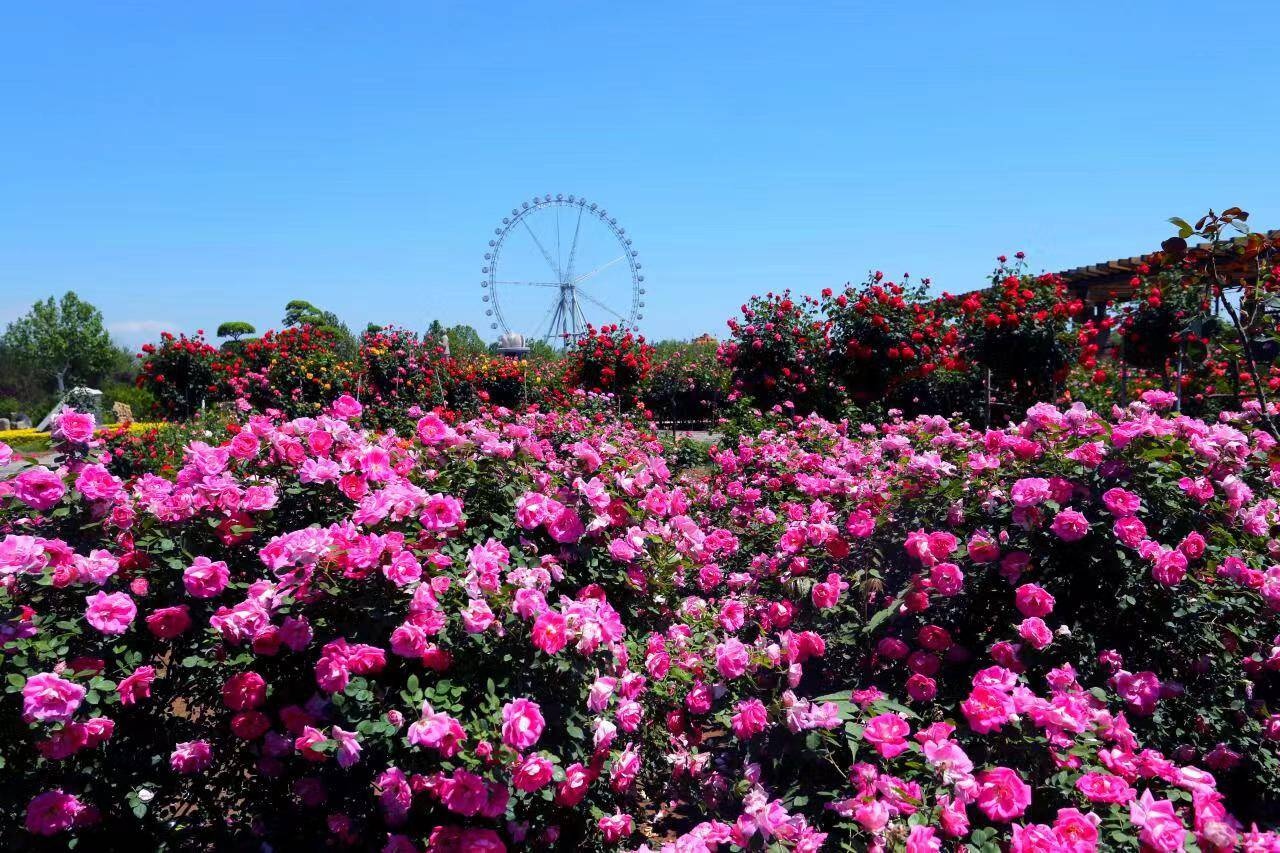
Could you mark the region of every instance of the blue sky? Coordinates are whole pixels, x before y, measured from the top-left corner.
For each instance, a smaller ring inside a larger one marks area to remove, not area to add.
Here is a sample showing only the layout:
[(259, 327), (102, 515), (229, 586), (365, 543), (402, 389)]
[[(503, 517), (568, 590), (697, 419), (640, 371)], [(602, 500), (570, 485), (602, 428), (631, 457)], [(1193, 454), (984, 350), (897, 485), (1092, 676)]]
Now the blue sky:
[(119, 340), (135, 345), (165, 328), (191, 330), (234, 318), (272, 327), (290, 298), (306, 298), (338, 313), (356, 330), (371, 320), (422, 329), (431, 318), (485, 327), (478, 272), (493, 226), (516, 202), (544, 192), (576, 193), (601, 202), (626, 226), (645, 262), (648, 290), (644, 331), (654, 338), (718, 332), (749, 294), (789, 286), (808, 293), (863, 277), (869, 268), (931, 276), (940, 290), (978, 287), (997, 253), (1024, 249), (1036, 268), (1057, 269), (1150, 250), (1170, 231), (1164, 219), (1237, 204), (1253, 212), (1256, 227), (1280, 227), (1278, 3), (1225, 6), (1171, 2), (824, 4), (802, 3), (335, 3), (279, 2), (9, 4), (0, 15), (0, 319), (12, 320), (38, 298), (72, 289), (99, 305)]

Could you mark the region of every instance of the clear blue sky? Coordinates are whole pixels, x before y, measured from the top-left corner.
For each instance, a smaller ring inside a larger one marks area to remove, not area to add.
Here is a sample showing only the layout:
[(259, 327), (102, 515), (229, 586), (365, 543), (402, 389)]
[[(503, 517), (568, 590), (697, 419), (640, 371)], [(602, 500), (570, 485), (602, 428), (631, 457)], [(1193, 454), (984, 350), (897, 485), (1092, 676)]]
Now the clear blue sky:
[(807, 292), (861, 278), (870, 268), (932, 276), (940, 290), (977, 287), (1000, 251), (1026, 250), (1037, 268), (1055, 269), (1148, 251), (1170, 232), (1164, 219), (1237, 204), (1251, 210), (1257, 227), (1280, 227), (1280, 51), (1275, 43), (1280, 5), (1160, 2), (811, 4), (738, 2), (340, 3), (7, 3), (0, 24), (0, 322), (14, 318), (40, 297), (73, 289), (100, 306), (118, 339), (135, 345), (163, 328), (212, 330), (220, 320), (245, 319), (262, 329), (278, 323), (286, 300), (303, 297), (339, 313), (355, 330), (371, 320), (422, 329), (431, 318), (484, 326), (478, 275), (486, 242), (502, 213), (536, 193), (574, 192), (604, 203), (636, 240), (650, 284), (644, 331), (654, 338), (716, 332), (749, 294), (788, 286)]

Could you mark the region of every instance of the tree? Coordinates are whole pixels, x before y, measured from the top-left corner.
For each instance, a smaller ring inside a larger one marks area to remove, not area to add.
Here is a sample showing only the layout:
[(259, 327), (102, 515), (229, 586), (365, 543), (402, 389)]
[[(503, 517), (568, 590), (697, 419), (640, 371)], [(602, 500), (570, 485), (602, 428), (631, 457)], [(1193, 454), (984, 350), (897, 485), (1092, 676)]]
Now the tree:
[(12, 322), (3, 335), (2, 344), (7, 359), (11, 359), (33, 374), (53, 380), (57, 392), (61, 395), (70, 385), (98, 385), (119, 361), (116, 349), (104, 325), (101, 312), (91, 304), (81, 299), (73, 292), (67, 292), (59, 302), (52, 297), (36, 303), (28, 314)]
[(337, 315), (330, 311), (324, 310), (305, 300), (293, 300), (286, 304), (286, 312), (282, 321), (285, 326), (311, 326), (331, 333), (336, 337), (335, 349), (339, 356), (346, 360), (353, 360), (358, 354), (358, 343), (348, 328)]
[(232, 342), (238, 343), (242, 336), (256, 334), (256, 329), (252, 324), (242, 321), (230, 321), (222, 323), (217, 329), (216, 334), (218, 338), (230, 338)]
[(446, 333), (450, 339), (451, 354), (455, 357), (460, 357), (485, 353), (487, 348), (477, 331), (470, 325), (460, 324), (449, 328)]
[(541, 339), (535, 339), (526, 343), (529, 348), (528, 358), (532, 360), (541, 361), (551, 361), (555, 360), (559, 357), (559, 353), (550, 345)]
[(485, 344), (479, 333), (470, 325), (460, 324), (445, 328), (439, 320), (432, 320), (424, 334), (423, 339), (442, 345), (447, 336), (451, 357), (458, 358), (496, 352), (496, 345), (492, 346)]

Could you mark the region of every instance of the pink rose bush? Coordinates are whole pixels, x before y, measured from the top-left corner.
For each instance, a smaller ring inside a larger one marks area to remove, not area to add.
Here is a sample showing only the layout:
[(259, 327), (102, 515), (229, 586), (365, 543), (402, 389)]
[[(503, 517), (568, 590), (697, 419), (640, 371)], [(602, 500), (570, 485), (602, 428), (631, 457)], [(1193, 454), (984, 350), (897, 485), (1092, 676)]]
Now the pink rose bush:
[(1106, 414), (1037, 404), (1017, 426), (983, 431), (933, 416), (861, 426), (810, 418), (712, 447), (702, 465), (685, 471), (642, 426), (570, 412), (414, 413), (416, 429), (378, 433), (360, 425), (365, 409), (347, 396), (311, 418), (249, 412), (224, 441), (191, 441), (178, 471), (126, 475), (92, 445), (92, 423), (64, 414), (55, 467), (19, 467), (0, 483), (0, 657), (6, 669), (0, 839), (8, 850), (77, 838), (81, 849), (376, 849), (389, 851), (620, 850), (911, 850), (1280, 849), (1280, 666), (1280, 452), (1250, 411), (1206, 423), (1139, 403)]

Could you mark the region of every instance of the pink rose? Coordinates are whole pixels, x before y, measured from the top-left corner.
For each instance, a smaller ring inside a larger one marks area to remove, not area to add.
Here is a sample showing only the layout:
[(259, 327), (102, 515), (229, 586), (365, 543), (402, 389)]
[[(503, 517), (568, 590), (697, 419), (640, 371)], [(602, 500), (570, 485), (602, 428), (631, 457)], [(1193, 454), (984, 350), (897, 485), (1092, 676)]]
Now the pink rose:
[(117, 691), (122, 705), (127, 706), (134, 704), (139, 698), (148, 698), (150, 694), (150, 687), (155, 678), (155, 671), (153, 666), (138, 666), (133, 673), (120, 681), (117, 687)]
[(210, 745), (202, 740), (178, 743), (170, 758), (170, 764), (173, 770), (182, 774), (192, 774), (202, 771), (212, 763), (212, 754)]
[(745, 673), (749, 660), (749, 656), (747, 648), (743, 643), (735, 638), (731, 638), (717, 645), (714, 650), (717, 670), (725, 678), (730, 679), (739, 677)]
[(1018, 610), (1025, 616), (1043, 617), (1051, 612), (1056, 602), (1053, 596), (1039, 585), (1032, 583), (1020, 585), (1015, 592), (1015, 603)]
[(820, 609), (827, 609), (837, 605), (843, 590), (847, 589), (849, 585), (841, 579), (840, 575), (836, 573), (829, 573), (826, 580), (814, 584), (811, 591), (811, 596), (814, 606)]
[(576, 511), (568, 507), (563, 507), (551, 519), (546, 522), (546, 528), (552, 539), (559, 543), (568, 544), (576, 542), (585, 534), (585, 527), (580, 517)]
[(517, 750), (523, 751), (533, 746), (541, 736), (545, 723), (538, 704), (526, 698), (519, 698), (503, 706), (503, 721), (502, 734), (503, 742)]
[(22, 472), (10, 481), (14, 496), (35, 509), (43, 511), (52, 507), (60, 501), (66, 490), (62, 478), (44, 466), (38, 466)]
[(1026, 478), (1016, 481), (1010, 491), (1010, 497), (1016, 507), (1023, 508), (1038, 505), (1049, 499), (1050, 487), (1048, 480), (1041, 478)]
[(1031, 789), (1014, 770), (1004, 767), (996, 767), (981, 772), (975, 777), (978, 784), (977, 806), (993, 822), (1009, 822), (1021, 816), (1031, 803)]
[(926, 624), (919, 629), (917, 639), (920, 645), (926, 649), (933, 651), (944, 651), (952, 645), (953, 640), (949, 632), (944, 628), (935, 624)]
[(345, 420), (357, 418), (362, 414), (363, 407), (355, 398), (348, 394), (343, 394), (333, 403), (332, 410), (335, 417)]
[(91, 464), (81, 469), (76, 481), (76, 489), (90, 501), (106, 501), (112, 499), (122, 491), (122, 482), (101, 465)]
[(188, 609), (185, 605), (181, 605), (157, 609), (147, 616), (145, 620), (148, 628), (155, 636), (161, 639), (172, 639), (180, 635), (190, 628), (192, 622)]
[(425, 503), (419, 521), (426, 530), (436, 532), (448, 530), (458, 525), (462, 518), (462, 504), (456, 497), (440, 494), (433, 494), (428, 497)]
[(1198, 559), (1203, 556), (1207, 548), (1207, 543), (1204, 537), (1198, 532), (1192, 532), (1186, 536), (1178, 546), (1178, 550), (1189, 560), (1193, 560)]
[(598, 825), (607, 843), (616, 843), (633, 833), (633, 820), (630, 815), (616, 813), (598, 819)]
[(1066, 542), (1075, 542), (1085, 537), (1089, 531), (1089, 525), (1085, 516), (1077, 510), (1067, 508), (1058, 513), (1051, 524), (1051, 530), (1059, 538)]
[(879, 655), (890, 660), (900, 660), (906, 657), (910, 651), (910, 647), (901, 639), (894, 637), (885, 637), (878, 641), (876, 649)]
[(1160, 682), (1155, 673), (1150, 671), (1136, 673), (1120, 670), (1111, 680), (1113, 687), (1134, 713), (1145, 717), (1153, 713), (1160, 696)]
[(1037, 650), (1043, 649), (1052, 643), (1053, 636), (1043, 619), (1036, 617), (1028, 617), (1021, 622), (1018, 627), (1019, 635)]
[(1012, 827), (1010, 842), (1010, 853), (1049, 853), (1049, 851), (1065, 853), (1066, 849), (1052, 827), (1042, 824), (1032, 824), (1030, 825), (1016, 825)]
[(250, 432), (242, 430), (233, 437), (228, 447), (231, 456), (237, 459), (246, 460), (256, 457), (260, 450), (261, 446), (259, 439)]
[(1054, 822), (1055, 835), (1072, 851), (1095, 850), (1098, 846), (1099, 834), (1098, 830), (1101, 820), (1100, 816), (1094, 813), (1083, 813), (1073, 807), (1060, 809)]
[(460, 612), (466, 631), (470, 633), (482, 633), (492, 626), (496, 619), (495, 615), (485, 600), (477, 598), (469, 601), (467, 607)]
[(918, 824), (911, 828), (906, 841), (906, 853), (939, 853), (942, 848), (942, 840), (938, 837), (937, 832), (934, 828)]
[(457, 754), (461, 749), (461, 744), (467, 740), (466, 732), (458, 720), (444, 712), (436, 712), (428, 702), (424, 702), (420, 719), (409, 727), (407, 735), (410, 744), (435, 749), (447, 758)]
[(692, 713), (699, 714), (705, 713), (710, 710), (712, 703), (712, 696), (710, 688), (704, 682), (696, 682), (685, 696), (685, 705)]
[(1121, 543), (1131, 548), (1136, 547), (1146, 538), (1147, 532), (1145, 525), (1136, 515), (1118, 519), (1113, 525), (1113, 533)]
[(979, 531), (971, 536), (967, 544), (967, 552), (969, 556), (975, 563), (984, 564), (997, 561), (1000, 556), (1000, 547), (987, 531)]
[(345, 661), (335, 656), (323, 655), (317, 661), (315, 668), (316, 685), (326, 692), (333, 693), (344, 691), (349, 682), (351, 673)]
[(403, 587), (420, 579), (422, 575), (422, 569), (421, 565), (411, 552), (406, 550), (397, 555), (390, 564), (383, 567), (383, 575), (397, 587)]
[(526, 492), (517, 499), (515, 506), (517, 523), (522, 529), (531, 530), (536, 528), (562, 509), (563, 505), (551, 498), (536, 492)]
[(1162, 549), (1153, 558), (1152, 574), (1155, 580), (1163, 585), (1174, 586), (1181, 582), (1186, 576), (1188, 563), (1187, 558), (1181, 551), (1170, 549), (1166, 550)]
[(336, 755), (339, 766), (343, 768), (348, 768), (359, 762), (362, 749), (358, 734), (344, 730), (334, 724), (331, 728), (331, 736), (337, 745)]
[(1169, 800), (1156, 800), (1148, 789), (1139, 799), (1130, 803), (1130, 821), (1140, 829), (1139, 838), (1144, 843), (1160, 853), (1171, 853), (1182, 850), (1187, 832)]
[(91, 441), (95, 427), (95, 420), (93, 415), (79, 412), (64, 408), (53, 420), (53, 436), (74, 444), (86, 445)]
[(59, 789), (54, 789), (42, 793), (32, 798), (27, 807), (25, 826), (28, 831), (37, 835), (51, 836), (71, 829), (86, 808), (78, 798)]
[(731, 725), (735, 735), (740, 739), (747, 740), (764, 731), (768, 723), (768, 713), (761, 700), (753, 698), (739, 702), (735, 707), (735, 713), (731, 719)]
[(428, 413), (417, 422), (416, 429), (418, 437), (422, 444), (427, 445), (438, 444), (446, 440), (452, 431), (436, 413)]
[(957, 565), (944, 561), (933, 566), (930, 571), (930, 584), (939, 594), (948, 597), (957, 595), (963, 590), (964, 580), (964, 574)]
[(532, 629), (532, 640), (534, 645), (547, 654), (555, 654), (566, 646), (568, 639), (568, 629), (565, 617), (557, 611), (548, 609), (537, 618)]
[(906, 739), (910, 732), (910, 726), (904, 718), (894, 713), (886, 713), (877, 716), (868, 721), (861, 736), (873, 745), (879, 754), (885, 758), (892, 758), (908, 749)]
[(222, 698), (225, 705), (230, 709), (239, 711), (257, 708), (266, 700), (266, 683), (264, 678), (256, 672), (250, 671), (235, 673), (225, 681), (222, 690)]
[(506, 853), (507, 847), (502, 841), (498, 833), (490, 829), (465, 829), (462, 833), (456, 849), (470, 853)]
[(531, 792), (539, 790), (551, 782), (553, 778), (554, 768), (550, 761), (539, 755), (531, 755), (524, 758), (515, 768), (513, 772), (513, 784), (520, 791)]
[(974, 687), (967, 699), (960, 706), (972, 729), (981, 735), (999, 729), (1014, 715), (1015, 710), (1012, 698), (1004, 691), (994, 687), (982, 685)]
[(315, 763), (325, 762), (328, 756), (325, 752), (315, 748), (329, 739), (322, 732), (310, 725), (303, 725), (301, 734), (294, 741), (294, 748), (303, 759)]
[(215, 597), (225, 589), (229, 582), (229, 569), (224, 561), (212, 561), (207, 557), (198, 555), (192, 565), (184, 570), (183, 583), (188, 593), (196, 598), (204, 599)]
[(871, 513), (865, 510), (856, 510), (849, 515), (845, 527), (850, 536), (861, 539), (869, 537), (875, 529), (875, 518)]
[(629, 743), (615, 761), (611, 773), (610, 783), (613, 790), (620, 793), (630, 788), (639, 772), (641, 767), (640, 757), (634, 746)]
[(590, 785), (593, 780), (593, 773), (580, 763), (576, 762), (565, 768), (565, 778), (557, 787), (555, 802), (559, 805), (572, 808), (580, 803), (589, 791)]
[(105, 635), (119, 635), (127, 631), (137, 614), (137, 608), (131, 597), (124, 592), (108, 593), (100, 591), (93, 595), (85, 598), (88, 606), (85, 612), (86, 622)]
[(908, 697), (914, 701), (927, 701), (935, 697), (937, 693), (937, 683), (932, 677), (919, 673), (914, 673), (906, 680), (905, 687)]
[(1102, 500), (1108, 511), (1118, 518), (1123, 518), (1136, 515), (1141, 507), (1141, 500), (1138, 495), (1120, 488), (1113, 488), (1102, 494)]
[(29, 722), (65, 722), (71, 719), (81, 702), (86, 692), (85, 688), (51, 673), (42, 673), (32, 676), (27, 680), (22, 690), (23, 702), (23, 719)]

